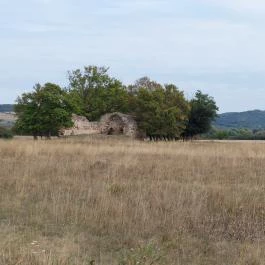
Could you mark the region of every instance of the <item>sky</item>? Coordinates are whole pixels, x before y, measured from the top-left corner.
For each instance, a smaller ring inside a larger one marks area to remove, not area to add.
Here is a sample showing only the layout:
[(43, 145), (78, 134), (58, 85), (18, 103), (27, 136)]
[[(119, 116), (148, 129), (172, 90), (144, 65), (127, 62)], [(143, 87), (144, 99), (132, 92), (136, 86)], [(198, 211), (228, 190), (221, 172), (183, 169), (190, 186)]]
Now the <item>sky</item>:
[(148, 76), (152, 79), (162, 83), (175, 83), (184, 93), (190, 99), (198, 89), (214, 97), (221, 112), (240, 111), (255, 109), (265, 109), (265, 32), (264, 28), (265, 18), (265, 0), (259, 0), (105, 0), (0, 0), (0, 104), (11, 103), (22, 93), (31, 91), (35, 83), (53, 82), (63, 86), (67, 86), (67, 72), (88, 65), (109, 66), (111, 75), (128, 85), (143, 76)]

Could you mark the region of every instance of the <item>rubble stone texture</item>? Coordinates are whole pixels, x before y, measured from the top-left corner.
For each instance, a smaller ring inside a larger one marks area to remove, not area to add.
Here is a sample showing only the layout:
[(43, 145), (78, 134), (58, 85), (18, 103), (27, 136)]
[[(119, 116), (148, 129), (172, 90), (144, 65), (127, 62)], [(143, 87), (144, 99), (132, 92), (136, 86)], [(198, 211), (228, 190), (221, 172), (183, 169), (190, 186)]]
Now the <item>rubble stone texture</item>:
[(68, 129), (63, 130), (62, 134), (65, 136), (76, 135), (82, 135), (95, 134), (99, 134), (100, 132), (100, 127), (98, 122), (92, 122), (88, 121), (86, 117), (80, 116), (74, 114), (72, 117), (72, 119), (74, 123), (73, 127)]
[(137, 124), (132, 116), (116, 112), (117, 113), (112, 113), (106, 114), (101, 118), (99, 122), (91, 122), (86, 119), (86, 117), (75, 115), (73, 115), (73, 119), (74, 125), (72, 128), (62, 130), (62, 133), (64, 136), (77, 135), (104, 134), (109, 135), (125, 135), (131, 137), (137, 137)]
[(101, 119), (100, 122), (101, 132), (102, 134), (115, 135), (124, 135), (132, 137), (136, 137), (137, 133), (137, 124), (133, 117), (130, 115), (128, 115), (116, 112), (116, 113), (105, 114)]

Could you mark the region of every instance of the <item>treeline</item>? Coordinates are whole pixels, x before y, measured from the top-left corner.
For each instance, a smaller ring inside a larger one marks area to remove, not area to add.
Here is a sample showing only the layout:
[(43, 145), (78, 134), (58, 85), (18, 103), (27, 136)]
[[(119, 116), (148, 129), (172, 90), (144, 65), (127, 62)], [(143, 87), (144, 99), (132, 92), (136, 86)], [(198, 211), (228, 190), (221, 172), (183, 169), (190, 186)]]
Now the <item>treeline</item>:
[(265, 140), (265, 130), (263, 129), (255, 129), (253, 130), (245, 128), (240, 128), (224, 129), (212, 128), (209, 132), (201, 136), (201, 137), (205, 139), (220, 140)]
[(93, 66), (87, 66), (82, 70), (78, 69), (73, 71), (68, 72), (69, 85), (64, 89), (55, 84), (49, 83), (42, 85), (38, 84), (34, 87), (32, 92), (24, 94), (18, 98), (15, 107), (15, 111), (18, 117), (15, 127), (16, 132), (23, 134), (30, 134), (35, 137), (57, 135), (61, 128), (66, 127), (71, 127), (73, 124), (71, 118), (73, 113), (85, 116), (91, 121), (98, 121), (102, 115), (106, 113), (118, 112), (133, 115), (138, 124), (140, 136), (144, 137), (147, 136), (157, 138), (165, 137), (178, 139), (183, 138), (191, 138), (196, 135), (208, 132), (211, 127), (211, 123), (217, 115), (218, 108), (213, 98), (198, 90), (193, 99), (189, 100), (185, 98), (183, 91), (173, 84), (167, 84), (163, 85), (151, 80), (147, 77), (143, 77), (131, 85), (127, 86), (117, 79), (112, 77), (108, 73), (108, 68)]

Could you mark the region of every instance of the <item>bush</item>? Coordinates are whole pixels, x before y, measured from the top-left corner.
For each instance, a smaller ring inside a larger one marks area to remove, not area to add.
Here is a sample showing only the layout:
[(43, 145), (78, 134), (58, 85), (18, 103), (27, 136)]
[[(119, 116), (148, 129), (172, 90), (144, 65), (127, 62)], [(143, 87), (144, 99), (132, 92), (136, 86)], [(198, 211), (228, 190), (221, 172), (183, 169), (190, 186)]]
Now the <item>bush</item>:
[(0, 138), (6, 139), (10, 139), (13, 138), (13, 132), (9, 129), (2, 127), (0, 127)]

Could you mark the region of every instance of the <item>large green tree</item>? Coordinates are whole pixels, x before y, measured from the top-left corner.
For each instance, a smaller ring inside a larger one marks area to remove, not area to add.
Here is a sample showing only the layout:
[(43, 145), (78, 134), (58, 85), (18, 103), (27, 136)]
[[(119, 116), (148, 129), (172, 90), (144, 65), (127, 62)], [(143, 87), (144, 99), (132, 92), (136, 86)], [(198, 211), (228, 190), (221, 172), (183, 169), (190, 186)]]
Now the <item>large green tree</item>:
[(84, 71), (78, 69), (69, 73), (69, 92), (73, 98), (79, 98), (80, 105), (81, 107), (80, 114), (84, 115), (90, 120), (98, 120), (103, 114), (111, 112), (121, 112), (128, 113), (128, 94), (126, 89), (119, 80), (116, 79), (109, 76), (108, 72), (108, 68), (102, 67), (93, 66), (84, 67)]
[(212, 97), (207, 94), (203, 94), (200, 90), (198, 90), (195, 95), (194, 100), (193, 98), (190, 102), (190, 106), (191, 108), (189, 114), (189, 118), (184, 132), (183, 135), (185, 138), (192, 138), (197, 135), (205, 133), (207, 133), (211, 128), (212, 121), (217, 117), (217, 114), (218, 108), (215, 101)]
[(166, 85), (164, 86), (160, 85), (153, 89), (150, 89), (145, 87), (139, 88), (135, 96), (135, 101), (134, 114), (138, 123), (139, 128), (142, 133), (148, 136), (157, 138), (161, 137), (174, 138), (179, 138), (182, 133), (183, 133), (187, 119), (189, 110), (189, 104), (185, 99), (183, 93), (176, 86), (172, 85)]
[(77, 109), (75, 104), (66, 92), (57, 85), (50, 83), (46, 83), (43, 87), (39, 84), (35, 85), (33, 92), (25, 93), (17, 99), (17, 103), (15, 106), (15, 111), (18, 118), (16, 122), (15, 127), (16, 131), (23, 134), (33, 135), (35, 139), (38, 136), (45, 136), (49, 138), (53, 135), (57, 135), (60, 129), (64, 127), (70, 127), (73, 125), (71, 117), (73, 112)]

